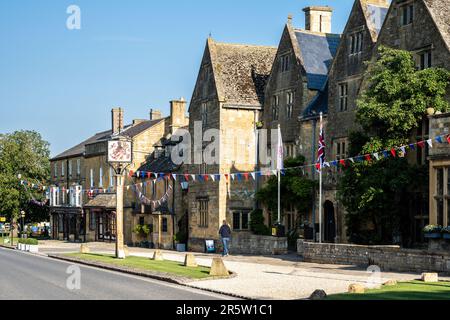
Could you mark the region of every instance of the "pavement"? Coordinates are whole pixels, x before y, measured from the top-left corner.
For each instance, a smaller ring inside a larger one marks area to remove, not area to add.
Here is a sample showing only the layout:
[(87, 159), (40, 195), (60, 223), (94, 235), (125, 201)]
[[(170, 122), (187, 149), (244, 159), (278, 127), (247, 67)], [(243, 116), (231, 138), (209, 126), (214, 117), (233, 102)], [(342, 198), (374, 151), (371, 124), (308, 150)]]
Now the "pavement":
[[(35, 255), (14, 250), (0, 248), (0, 300), (186, 300), (228, 300), (229, 297), (191, 288), (175, 285), (164, 282), (84, 266), (78, 266), (80, 271), (79, 283), (74, 276), (79, 272), (70, 269), (73, 264), (48, 258), (44, 256)], [(76, 283), (80, 284), (79, 290)]]
[[(384, 272), (377, 274), (370, 273), (356, 266), (340, 265), (316, 264), (302, 262), (299, 256), (295, 254), (279, 256), (264, 257), (258, 256), (231, 256), (224, 258), (224, 263), (229, 270), (236, 274), (234, 278), (226, 279), (195, 281), (185, 284), (191, 287), (250, 299), (265, 300), (292, 300), (307, 299), (316, 289), (322, 289), (328, 294), (346, 293), (350, 284), (361, 284), (367, 287), (380, 286), (388, 280), (408, 281), (420, 278), (419, 274)], [(40, 245), (40, 254), (59, 254), (79, 251), (80, 245), (76, 244), (57, 241), (42, 241)], [(114, 253), (114, 244), (102, 243), (89, 243), (89, 247), (92, 253), (110, 254)], [(212, 262), (212, 258), (220, 255), (210, 255), (199, 253), (193, 253), (199, 265), (210, 267)], [(162, 251), (164, 259), (169, 260), (183, 262), (186, 253), (180, 253), (172, 251)], [(139, 248), (129, 248), (130, 255), (150, 258), (153, 254), (154, 250)]]

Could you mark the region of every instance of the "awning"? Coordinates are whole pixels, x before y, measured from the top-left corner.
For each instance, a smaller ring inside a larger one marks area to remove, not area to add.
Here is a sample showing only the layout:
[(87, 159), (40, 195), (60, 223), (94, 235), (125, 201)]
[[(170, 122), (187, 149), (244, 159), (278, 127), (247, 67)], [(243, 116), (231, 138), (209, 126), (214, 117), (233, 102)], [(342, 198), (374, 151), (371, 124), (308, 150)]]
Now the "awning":
[(95, 198), (91, 200), (85, 205), (84, 204), (84, 208), (99, 208), (112, 209), (116, 209), (116, 195), (114, 194), (98, 194)]

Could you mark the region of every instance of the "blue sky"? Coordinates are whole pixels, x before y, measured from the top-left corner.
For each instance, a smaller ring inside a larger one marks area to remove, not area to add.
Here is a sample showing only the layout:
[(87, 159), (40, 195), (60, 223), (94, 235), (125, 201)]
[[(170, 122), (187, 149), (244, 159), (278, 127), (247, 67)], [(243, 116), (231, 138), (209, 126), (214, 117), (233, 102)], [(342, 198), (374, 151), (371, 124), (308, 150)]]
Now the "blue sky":
[[(171, 0), (165, 1), (143, 0), (116, 1), (110, 0), (0, 0), (0, 133), (23, 129), (39, 131), (51, 144), (52, 155), (59, 153), (97, 132), (110, 128), (110, 109), (118, 105), (124, 108), (127, 122), (135, 118), (147, 118), (150, 108), (160, 109), (164, 115), (168, 115), (170, 100), (183, 96), (189, 101), (194, 87), (206, 40), (210, 32), (215, 40), (224, 42), (256, 44), (277, 46), (289, 13), (293, 14), (295, 27), (304, 27), (304, 15), (301, 8), (311, 5), (328, 5), (334, 8), (333, 32), (338, 33), (342, 32), (351, 9), (353, 0), (185, 0)], [(74, 4), (81, 8), (81, 30), (70, 30), (66, 29), (67, 7)]]

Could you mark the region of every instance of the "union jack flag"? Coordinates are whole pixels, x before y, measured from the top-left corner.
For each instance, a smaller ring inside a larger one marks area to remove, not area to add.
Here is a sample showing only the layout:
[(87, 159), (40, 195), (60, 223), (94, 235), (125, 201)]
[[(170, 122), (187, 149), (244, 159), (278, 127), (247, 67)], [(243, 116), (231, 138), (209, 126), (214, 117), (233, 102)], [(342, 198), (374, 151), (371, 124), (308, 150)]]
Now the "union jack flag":
[(323, 127), (322, 118), (321, 116), (320, 127), (320, 132), (318, 146), (318, 151), (316, 164), (316, 168), (319, 172), (324, 166), (325, 160), (325, 141)]

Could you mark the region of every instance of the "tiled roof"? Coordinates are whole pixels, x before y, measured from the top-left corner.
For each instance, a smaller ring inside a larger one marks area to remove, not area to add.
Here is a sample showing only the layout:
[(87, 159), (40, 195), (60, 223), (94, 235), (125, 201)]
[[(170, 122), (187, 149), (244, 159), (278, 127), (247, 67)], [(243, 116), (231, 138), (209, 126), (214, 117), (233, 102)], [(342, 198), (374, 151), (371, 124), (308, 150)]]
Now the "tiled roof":
[[(112, 134), (112, 130), (108, 130), (96, 134), (88, 139), (73, 147), (56, 156), (51, 159), (53, 161), (66, 158), (72, 157), (83, 156), (85, 150), (85, 146), (88, 145), (93, 144), (97, 142), (106, 141), (111, 138)], [(124, 130), (119, 135), (132, 138), (134, 137), (155, 125), (165, 119), (159, 119), (157, 120), (147, 120), (139, 123), (135, 125), (131, 125), (125, 126)]]
[(101, 208), (112, 209), (116, 209), (116, 195), (114, 194), (98, 194), (98, 195), (87, 203), (84, 207), (89, 208)]
[(328, 81), (325, 86), (324, 90), (318, 91), (316, 95), (310, 103), (305, 110), (303, 114), (303, 119), (305, 119), (313, 117), (317, 117), (322, 112), (323, 114), (327, 114), (328, 110)]
[(100, 132), (89, 138), (77, 145), (71, 148), (56, 156), (51, 159), (52, 161), (60, 159), (72, 157), (81, 156), (84, 154), (85, 150), (85, 145), (91, 144), (100, 141), (104, 140), (111, 136), (112, 132), (112, 130), (101, 132)]
[(446, 44), (448, 49), (450, 49), (450, 18), (449, 11), (450, 5), (449, 0), (423, 0), (430, 13), (434, 21)]
[(376, 40), (382, 27), (388, 11), (389, 7), (387, 6), (382, 6), (371, 4), (367, 4), (366, 13), (366, 17), (369, 29), (370, 29), (373, 38)]
[(159, 173), (166, 173), (175, 172), (179, 170), (181, 166), (173, 163), (170, 158), (163, 155), (162, 155), (157, 158), (153, 157), (153, 156), (136, 171), (141, 171)]
[(322, 90), (324, 87), (327, 79), (328, 73), (340, 42), (340, 35), (334, 34), (323, 34), (297, 29), (296, 28), (295, 35), (300, 49), (301, 57), (306, 74), (309, 89), (316, 90)]
[(211, 52), (211, 56), (218, 93), (220, 98), (225, 98), (228, 104), (251, 105), (262, 106), (264, 97), (264, 92), (266, 83), (270, 75), (271, 70), (277, 51), (276, 47), (246, 45), (219, 43), (214, 42), (212, 39), (208, 39)]
[(164, 120), (165, 119), (159, 119), (155, 120), (150, 120), (144, 121), (133, 126), (128, 127), (128, 128), (123, 131), (122, 131), (120, 135), (130, 137), (134, 137), (148, 129)]

